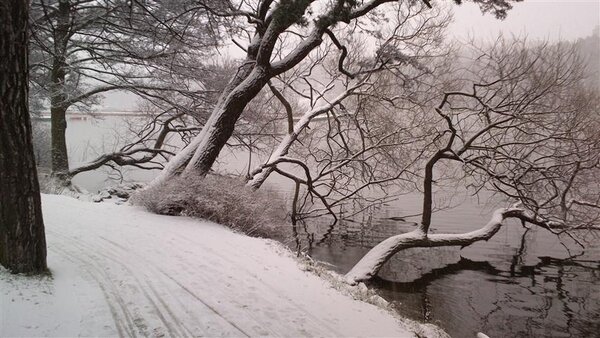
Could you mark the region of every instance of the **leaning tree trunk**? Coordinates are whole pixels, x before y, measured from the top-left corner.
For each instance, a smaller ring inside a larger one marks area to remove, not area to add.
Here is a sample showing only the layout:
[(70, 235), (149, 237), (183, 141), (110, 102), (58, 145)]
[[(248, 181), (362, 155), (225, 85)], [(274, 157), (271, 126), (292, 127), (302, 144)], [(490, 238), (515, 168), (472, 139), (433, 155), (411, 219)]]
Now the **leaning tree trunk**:
[(28, 0), (0, 1), (0, 75), (0, 264), (14, 273), (39, 273), (47, 270), (46, 259), (46, 246), (39, 189), (33, 149), (31, 125), (28, 109)]
[(190, 143), (168, 162), (158, 176), (148, 184), (148, 188), (155, 187), (184, 172), (190, 173), (194, 171), (201, 176), (206, 175), (222, 149), (233, 132), (236, 123), (244, 108), (256, 95), (269, 79), (263, 70), (259, 71), (251, 66), (254, 63), (247, 59), (223, 91), (209, 118), (198, 135), (194, 137)]
[(512, 206), (511, 208), (499, 209), (495, 211), (490, 221), (483, 227), (477, 230), (466, 233), (458, 234), (429, 234), (424, 232), (419, 228), (413, 231), (403, 234), (390, 237), (380, 243), (373, 248), (346, 274), (345, 278), (348, 283), (352, 284), (363, 281), (367, 281), (376, 276), (379, 271), (386, 262), (399, 251), (410, 248), (423, 247), (458, 246), (464, 247), (472, 244), (478, 241), (488, 240), (496, 234), (502, 226), (503, 221), (507, 218), (513, 217), (521, 219), (531, 219), (526, 215), (524, 210)]
[(209, 171), (216, 160), (220, 152), (233, 133), (237, 121), (246, 106), (267, 83), (269, 76), (263, 67), (242, 67), (230, 82), (213, 110), (211, 115), (199, 134), (192, 141), (189, 145), (172, 158), (161, 172), (147, 187), (153, 187), (165, 182), (172, 177), (181, 173), (205, 176)]
[(148, 188), (156, 187), (166, 182), (170, 179), (183, 173), (188, 174), (195, 174), (202, 177), (208, 173), (222, 148), (224, 147), (227, 141), (232, 134), (236, 123), (245, 105), (228, 109), (218, 105), (213, 111), (211, 115), (199, 134), (195, 136), (190, 143), (168, 162), (160, 173), (148, 184)]
[(194, 154), (185, 168), (184, 174), (188, 174), (194, 172), (198, 175), (203, 176), (207, 174), (216, 160), (220, 152), (233, 133), (237, 121), (247, 105), (260, 91), (267, 83), (270, 77), (266, 68), (261, 66), (256, 66), (244, 80), (232, 90), (222, 102), (212, 113), (210, 119), (204, 127), (201, 134), (201, 138)]
[[(291, 26), (301, 20), (309, 4), (306, 0), (287, 4), (278, 4), (272, 13), (268, 16), (264, 26), (258, 29), (247, 49), (247, 58), (221, 95), (220, 99), (200, 134), (196, 136), (189, 146), (174, 157), (157, 178), (150, 183), (149, 187), (155, 186), (167, 180), (181, 171), (182, 166), (186, 166), (182, 174), (196, 173), (201, 176), (206, 175), (214, 163), (223, 147), (233, 133), (236, 123), (246, 106), (274, 76), (289, 70), (305, 59), (308, 54), (322, 42), (322, 37), (327, 27), (336, 23), (339, 19), (333, 11), (320, 19), (320, 22), (300, 45), (283, 59), (271, 64), (271, 57), (279, 36)], [(267, 14), (271, 2), (266, 2), (260, 6), (259, 12), (266, 10), (263, 14)]]

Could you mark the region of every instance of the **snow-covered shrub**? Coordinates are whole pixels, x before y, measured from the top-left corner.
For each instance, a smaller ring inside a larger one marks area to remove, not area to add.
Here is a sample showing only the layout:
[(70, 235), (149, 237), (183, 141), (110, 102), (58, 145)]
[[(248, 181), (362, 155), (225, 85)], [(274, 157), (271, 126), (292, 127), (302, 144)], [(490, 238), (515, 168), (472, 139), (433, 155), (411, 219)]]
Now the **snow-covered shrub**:
[(182, 215), (196, 217), (212, 221), (226, 226), (251, 236), (277, 239), (282, 240), (289, 238), (291, 227), (286, 221), (286, 212), (284, 200), (273, 192), (266, 190), (253, 191), (245, 186), (245, 182), (241, 179), (228, 177), (211, 175), (204, 178), (199, 178), (187, 176), (174, 178), (156, 187), (145, 189), (134, 195), (131, 202), (143, 206), (152, 212), (165, 215)]
[(88, 192), (84, 189), (76, 185), (69, 181), (62, 180), (56, 177), (51, 175), (48, 171), (38, 168), (38, 177), (40, 188), (40, 192), (46, 194), (62, 195), (84, 200), (89, 200), (90, 196)]

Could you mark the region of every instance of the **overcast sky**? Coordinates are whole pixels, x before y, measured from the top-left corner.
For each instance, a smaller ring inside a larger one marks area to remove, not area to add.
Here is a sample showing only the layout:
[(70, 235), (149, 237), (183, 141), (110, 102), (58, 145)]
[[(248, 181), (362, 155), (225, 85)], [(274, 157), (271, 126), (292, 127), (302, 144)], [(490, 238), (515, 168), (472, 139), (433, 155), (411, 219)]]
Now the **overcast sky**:
[(527, 0), (514, 4), (514, 8), (508, 13), (508, 17), (501, 21), (488, 14), (482, 15), (478, 7), (467, 0), (462, 6), (454, 6), (455, 20), (450, 29), (451, 35), (461, 38), (472, 36), (485, 39), (494, 37), (500, 32), (521, 35), (525, 33), (531, 38), (556, 40), (560, 39), (569, 40), (591, 35), (594, 28), (600, 24), (600, 0)]
[[(505, 20), (499, 20), (489, 14), (483, 15), (477, 6), (466, 1), (462, 6), (454, 6), (455, 21), (450, 28), (450, 35), (460, 39), (465, 39), (471, 36), (477, 39), (492, 39), (500, 33), (522, 35), (526, 33), (531, 39), (572, 40), (591, 35), (594, 28), (600, 24), (600, 0), (526, 0), (515, 4)], [(110, 93), (105, 96), (103, 111), (120, 110), (136, 110), (136, 100), (131, 94), (123, 93)], [(450, 0), (437, 0), (441, 1), (452, 1)]]

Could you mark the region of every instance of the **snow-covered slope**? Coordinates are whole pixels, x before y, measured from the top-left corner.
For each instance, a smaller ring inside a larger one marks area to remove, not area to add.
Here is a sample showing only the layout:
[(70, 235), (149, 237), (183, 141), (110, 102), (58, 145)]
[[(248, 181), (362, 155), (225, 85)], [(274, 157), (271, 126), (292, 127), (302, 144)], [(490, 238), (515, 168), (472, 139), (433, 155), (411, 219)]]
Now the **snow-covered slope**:
[(273, 242), (239, 235), (219, 225), (186, 218), (154, 215), (135, 207), (105, 203), (93, 204), (62, 196), (43, 195), (43, 205), (49, 251), (48, 258), (53, 277), (31, 278), (11, 275), (0, 270), (0, 336), (236, 336), (392, 336), (397, 337), (414, 336), (404, 324), (382, 309), (350, 298), (333, 289), (327, 281), (300, 269), (297, 262), (279, 245)]

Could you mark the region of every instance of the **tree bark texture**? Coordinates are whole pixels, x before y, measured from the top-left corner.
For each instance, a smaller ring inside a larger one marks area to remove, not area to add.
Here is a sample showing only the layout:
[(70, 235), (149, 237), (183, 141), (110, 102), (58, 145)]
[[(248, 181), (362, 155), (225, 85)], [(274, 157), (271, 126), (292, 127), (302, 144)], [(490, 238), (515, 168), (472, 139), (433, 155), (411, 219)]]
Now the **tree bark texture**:
[[(205, 155), (210, 152), (215, 159), (218, 153), (226, 143), (227, 139), (225, 139), (224, 143), (217, 147), (210, 143), (211, 137), (214, 139), (214, 134), (220, 134), (222, 140), (228, 131), (215, 130), (219, 118), (221, 125), (224, 121), (231, 126), (228, 128), (232, 133), (236, 122), (244, 107), (252, 98), (246, 102), (235, 105), (237, 109), (232, 109), (226, 110), (225, 107), (230, 95), (236, 88), (240, 84), (249, 77), (253, 69), (251, 60), (246, 60), (245, 64), (239, 69), (237, 74), (232, 78), (222, 93), (209, 118), (199, 134), (194, 137), (190, 143), (175, 156), (171, 158), (159, 175), (148, 184), (148, 188), (157, 186), (164, 183), (174, 176), (182, 173), (185, 169), (187, 173), (193, 172), (197, 168), (201, 168), (196, 172), (203, 177), (210, 169), (213, 163), (201, 162), (197, 162), (198, 158), (206, 159)], [(190, 161), (195, 157), (195, 161)]]
[(0, 180), (0, 264), (13, 273), (40, 273), (47, 271), (46, 258), (46, 246), (41, 207), (41, 202), (33, 149), (31, 125), (28, 109), (28, 0), (0, 1)]
[(246, 106), (260, 91), (267, 83), (270, 77), (266, 70), (262, 67), (255, 67), (252, 71), (227, 97), (213, 112), (201, 134), (202, 138), (194, 154), (188, 163), (184, 173), (187, 174), (194, 172), (198, 175), (205, 176), (209, 171), (216, 160), (220, 152), (227, 142), (233, 133), (236, 123)]
[[(208, 173), (220, 152), (233, 132), (237, 121), (248, 103), (255, 97), (271, 78), (292, 68), (305, 58), (309, 53), (321, 43), (324, 30), (338, 20), (333, 10), (322, 18), (319, 23), (301, 44), (285, 58), (274, 63), (270, 62), (274, 47), (281, 33), (301, 19), (309, 4), (308, 1), (278, 3), (267, 26), (259, 30), (248, 47), (248, 54), (245, 62), (223, 92), (209, 119), (201, 131), (186, 148), (175, 156), (163, 170), (159, 176), (149, 184), (150, 188), (166, 181), (171, 177), (182, 171), (184, 175), (195, 174), (203, 177)], [(268, 9), (271, 2), (266, 2), (264, 9)], [(264, 10), (263, 17), (268, 12)]]
[(52, 174), (62, 178), (69, 172), (68, 156), (66, 142), (66, 129), (67, 127), (66, 114), (68, 107), (65, 91), (66, 70), (67, 66), (66, 61), (67, 46), (69, 38), (70, 3), (66, 0), (61, 0), (58, 5), (57, 20), (57, 25), (54, 36), (54, 45), (52, 69), (50, 74), (51, 80), (50, 106), (51, 113), (52, 165)]

